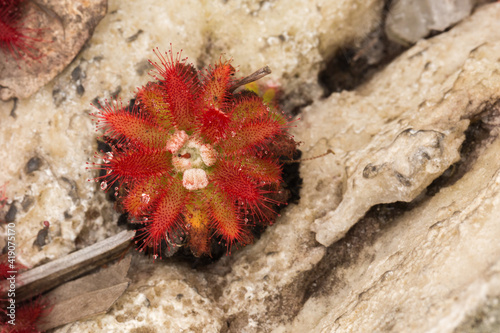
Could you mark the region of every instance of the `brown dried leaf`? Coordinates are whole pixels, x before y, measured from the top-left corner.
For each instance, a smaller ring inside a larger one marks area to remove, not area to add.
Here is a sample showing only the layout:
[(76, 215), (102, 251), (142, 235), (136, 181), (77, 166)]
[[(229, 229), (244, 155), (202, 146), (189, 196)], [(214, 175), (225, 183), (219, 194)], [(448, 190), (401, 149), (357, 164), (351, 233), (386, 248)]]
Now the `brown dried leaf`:
[(98, 272), (67, 283), (57, 288), (45, 295), (52, 308), (50, 312), (43, 320), (39, 327), (42, 331), (96, 315), (107, 312), (114, 303), (123, 293), (129, 285), (129, 281), (126, 277), (128, 270), (130, 266), (131, 256), (129, 256), (119, 262)]
[(55, 260), (41, 266), (36, 267), (25, 272), (19, 275), (17, 279), (21, 284), (17, 286), (16, 293), (16, 301), (20, 301), (31, 298), (37, 295), (60, 285), (65, 282), (70, 280), (94, 269), (122, 255), (124, 250), (131, 245), (131, 239), (135, 233), (134, 231), (122, 231), (122, 232), (90, 246), (61, 258)]
[(50, 300), (52, 304), (58, 303), (62, 301), (79, 295), (84, 293), (106, 288), (129, 281), (126, 277), (131, 261), (131, 257), (130, 255), (125, 258), (110, 266), (102, 269), (97, 272), (66, 283), (47, 293), (46, 295)]
[(42, 323), (38, 325), (39, 330), (43, 331), (96, 315), (106, 313), (113, 303), (121, 296), (128, 286), (128, 281), (117, 285), (76, 296), (56, 304), (48, 315), (42, 319)]

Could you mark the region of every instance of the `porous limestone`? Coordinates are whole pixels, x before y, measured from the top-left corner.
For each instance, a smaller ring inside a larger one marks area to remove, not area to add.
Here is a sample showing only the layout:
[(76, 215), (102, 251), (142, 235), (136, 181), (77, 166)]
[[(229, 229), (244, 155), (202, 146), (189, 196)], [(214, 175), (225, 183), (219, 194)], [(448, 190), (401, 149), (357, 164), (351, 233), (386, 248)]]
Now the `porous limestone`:
[[(335, 93), (303, 110), (294, 132), (306, 159), (332, 149), (336, 154), (302, 163), (300, 171), (304, 181), (300, 202), (286, 208), (279, 219), (254, 243), (206, 267), (195, 269), (179, 261), (154, 262), (135, 253), (130, 274), (132, 285), (107, 314), (61, 327), (56, 332), (104, 331), (159, 332), (333, 332), (391, 331), (396, 332), (450, 332), (464, 328), (497, 298), (500, 281), (500, 223), (500, 178), (498, 129), (500, 124), (500, 2), (482, 7), (450, 31), (416, 44), (355, 91)], [(310, 55), (325, 53), (333, 31), (328, 32), (306, 57), (297, 52), (304, 44), (284, 39), (283, 56), (274, 57), (273, 49), (240, 38), (256, 24), (256, 36), (267, 30), (260, 25), (287, 26), (285, 2), (227, 1), (197, 7), (195, 3), (165, 2), (169, 11), (162, 12), (145, 2), (111, 2), (108, 15), (98, 27), (89, 45), (71, 67), (30, 99), (19, 101), (14, 117), (9, 115), (11, 105), (1, 104), (2, 133), (0, 155), (6, 163), (0, 181), (10, 181), (7, 194), (19, 206), (17, 218), (20, 258), (31, 265), (63, 254), (85, 244), (105, 237), (119, 229), (110, 203), (105, 202), (97, 184), (84, 182), (88, 174), (82, 167), (96, 146), (88, 113), (88, 101), (119, 93), (125, 100), (133, 96), (131, 88), (148, 80), (146, 60), (153, 45), (165, 46), (167, 40), (185, 48), (185, 54), (206, 65), (218, 57), (219, 45), (230, 46), (242, 74), (263, 65), (261, 55), (283, 83), (313, 82), (320, 59)], [(315, 17), (306, 16), (317, 9), (354, 8), (357, 1), (325, 1), (298, 12), (312, 35), (319, 36)], [(30, 246), (44, 219), (51, 221), (50, 242), (40, 250)], [(78, 66), (84, 73), (85, 95), (79, 96), (70, 75)], [(213, 29), (206, 18), (219, 22), (229, 17), (243, 25), (226, 23)], [(29, 174), (25, 164), (36, 155), (42, 162)], [(288, 76), (292, 67), (308, 76), (295, 81)], [(294, 56), (308, 65), (290, 66), (288, 57)], [(275, 8), (284, 8), (274, 14), (283, 22), (269, 18)], [(341, 14), (347, 26), (352, 12)]]

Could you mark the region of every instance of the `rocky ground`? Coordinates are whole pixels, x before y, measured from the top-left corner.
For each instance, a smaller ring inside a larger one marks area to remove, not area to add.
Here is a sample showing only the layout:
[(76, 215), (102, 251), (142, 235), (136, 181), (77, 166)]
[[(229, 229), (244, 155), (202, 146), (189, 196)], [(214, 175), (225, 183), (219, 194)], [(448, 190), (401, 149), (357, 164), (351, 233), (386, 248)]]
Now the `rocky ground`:
[[(90, 103), (117, 96), (126, 101), (134, 96), (134, 88), (150, 80), (147, 58), (153, 58), (152, 47), (180, 49), (199, 68), (217, 60), (221, 53), (233, 58), (241, 76), (267, 64), (274, 70), (269, 79), (282, 85), (284, 111), (301, 116), (293, 130), (305, 158), (333, 150), (336, 154), (301, 163), (300, 172), (303, 182), (299, 201), (286, 207), (276, 224), (266, 230), (258, 241), (209, 265), (194, 268), (189, 262), (178, 260), (155, 262), (134, 252), (129, 276), (132, 284), (107, 314), (61, 327), (55, 332), (114, 331), (147, 332), (493, 332), (500, 329), (500, 172), (498, 136), (500, 121), (500, 3), (482, 4), (472, 14), (444, 32), (428, 31), (435, 37), (421, 38), (413, 45), (401, 45), (387, 39), (383, 28), (392, 8), (382, 1), (243, 1), (144, 1), (108, 1), (108, 12), (80, 54), (62, 73), (29, 98), (0, 102), (0, 157), (3, 163), (0, 184), (8, 182), (4, 220), (16, 222), (19, 261), (30, 267), (57, 258), (119, 232), (118, 215), (97, 184), (86, 180), (94, 176), (84, 168), (96, 149), (96, 135), (89, 115)], [(51, 223), (45, 246), (32, 245), (45, 219)]]

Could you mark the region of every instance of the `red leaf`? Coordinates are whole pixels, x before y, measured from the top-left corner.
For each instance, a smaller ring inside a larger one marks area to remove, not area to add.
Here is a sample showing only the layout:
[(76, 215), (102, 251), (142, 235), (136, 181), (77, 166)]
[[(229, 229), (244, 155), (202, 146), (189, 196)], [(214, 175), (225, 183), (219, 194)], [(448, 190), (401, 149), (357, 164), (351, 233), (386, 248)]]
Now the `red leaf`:
[(187, 207), (187, 214), (185, 214), (185, 218), (186, 228), (189, 232), (188, 245), (195, 256), (199, 257), (205, 254), (210, 254), (211, 224), (210, 208), (203, 192), (194, 192), (191, 199), (192, 205)]
[(233, 109), (231, 118), (232, 120), (232, 126), (236, 127), (237, 125), (246, 121), (250, 121), (254, 119), (258, 119), (269, 112), (269, 108), (264, 104), (263, 105), (262, 99), (253, 93), (249, 93), (248, 91), (245, 91), (235, 96), (235, 104)]
[(141, 236), (139, 237), (144, 239), (144, 246), (152, 246), (155, 252), (162, 240), (167, 240), (169, 236), (167, 235), (170, 233), (176, 228), (182, 226), (181, 219), (182, 218), (181, 213), (185, 205), (189, 203), (188, 193), (186, 189), (182, 186), (182, 182), (176, 178), (172, 178), (168, 185), (164, 189), (159, 198), (155, 203), (155, 207), (150, 220), (145, 221), (146, 226), (140, 230)]
[(203, 81), (202, 89), (201, 89), (199, 97), (200, 105), (210, 108), (215, 108), (221, 110), (225, 108), (227, 101), (230, 97), (228, 90), (231, 81), (231, 77), (235, 71), (234, 67), (230, 65), (229, 61), (224, 62), (220, 61), (214, 68), (210, 67), (206, 76)]
[(143, 109), (149, 113), (156, 123), (162, 126), (165, 130), (169, 130), (174, 129), (173, 121), (169, 105), (166, 99), (165, 95), (166, 93), (162, 84), (155, 82), (149, 82), (146, 86), (139, 90), (137, 97), (141, 109)]
[(229, 154), (237, 152), (241, 150), (245, 150), (258, 147), (270, 141), (273, 137), (281, 132), (281, 125), (277, 122), (268, 118), (261, 117), (263, 118), (246, 122), (239, 128), (235, 128), (230, 135), (221, 145), (222, 150)]
[(236, 155), (233, 160), (227, 160), (227, 162), (240, 169), (241, 173), (255, 180), (260, 182), (273, 183), (279, 184), (282, 180), (281, 175), (282, 171), (280, 166), (274, 159), (270, 158), (258, 158), (254, 156), (248, 155), (244, 156)]
[(229, 116), (220, 110), (215, 108), (209, 108), (204, 111), (199, 120), (200, 126), (199, 132), (201, 136), (210, 142), (215, 143), (227, 136), (228, 129), (228, 125), (230, 121)]
[(105, 129), (104, 136), (115, 139), (121, 143), (130, 142), (144, 147), (148, 149), (160, 149), (164, 147), (168, 138), (168, 133), (143, 112), (139, 111), (136, 107), (132, 112), (129, 112), (122, 107), (118, 107), (114, 103), (102, 106), (102, 111), (92, 115), (97, 118), (97, 128)]
[(159, 176), (168, 174), (172, 169), (171, 156), (170, 152), (144, 150), (138, 151), (127, 151), (122, 153), (118, 153), (109, 160), (109, 163), (102, 164), (100, 168), (108, 171), (107, 175), (96, 179), (107, 182), (106, 186), (102, 186), (106, 189), (117, 180), (121, 182), (125, 181), (125, 182), (129, 181), (133, 182), (154, 176)]
[(262, 201), (262, 193), (259, 191), (257, 182), (239, 170), (238, 166), (221, 161), (216, 167), (214, 171), (212, 180), (221, 191), (227, 194), (232, 201), (236, 201), (236, 200), (248, 202), (254, 204), (257, 202)]
[(127, 194), (123, 202), (124, 208), (134, 217), (140, 217), (147, 213), (149, 213), (154, 203), (158, 197), (160, 189), (167, 187), (169, 182), (169, 176), (156, 177), (154, 176), (135, 183), (132, 188)]
[(166, 57), (161, 54), (156, 50), (155, 52), (161, 63), (152, 62), (162, 79), (160, 79), (164, 87), (165, 93), (165, 98), (169, 105), (173, 120), (178, 129), (189, 130), (194, 127), (195, 116), (194, 97), (199, 84), (196, 70), (184, 60), (181, 60), (181, 55), (179, 52), (174, 60), (172, 49), (165, 53)]
[(220, 234), (229, 246), (236, 242), (237, 242), (243, 245), (250, 243), (252, 241), (252, 237), (245, 228), (244, 223), (238, 213), (238, 209), (233, 199), (224, 192), (212, 191), (206, 194), (209, 199), (210, 210), (213, 219), (212, 224), (217, 233)]

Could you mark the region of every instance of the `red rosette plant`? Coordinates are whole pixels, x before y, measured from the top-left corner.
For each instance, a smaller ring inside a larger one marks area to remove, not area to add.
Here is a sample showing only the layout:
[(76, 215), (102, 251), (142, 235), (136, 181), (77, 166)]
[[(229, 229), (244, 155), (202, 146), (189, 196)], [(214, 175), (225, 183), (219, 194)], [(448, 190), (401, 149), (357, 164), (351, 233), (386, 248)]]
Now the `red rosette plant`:
[(151, 62), (156, 70), (153, 76), (158, 81), (149, 83), (138, 90), (134, 106), (126, 109), (115, 102), (101, 106), (94, 115), (98, 129), (104, 129), (104, 135), (112, 150), (106, 153), (102, 152), (96, 155), (104, 163), (93, 163), (94, 167), (101, 170), (102, 176), (93, 179), (101, 184), (102, 189), (114, 189), (120, 203), (134, 222), (143, 224), (137, 236), (143, 243), (141, 248), (152, 247), (156, 253), (162, 240), (172, 245), (180, 233), (195, 256), (210, 255), (211, 242), (216, 238), (225, 242), (229, 251), (233, 244), (245, 245), (253, 241), (251, 228), (256, 225), (267, 225), (273, 222), (276, 216), (273, 206), (281, 203), (276, 195), (282, 188), (282, 167), (280, 156), (291, 156), (297, 145), (288, 133), (289, 122), (284, 115), (273, 106), (265, 104), (260, 97), (249, 91), (232, 93), (241, 81), (233, 80), (234, 70), (229, 61), (220, 61), (202, 73), (170, 50), (163, 55), (156, 51), (160, 62)]
[(37, 326), (42, 323), (51, 310), (49, 302), (41, 296), (33, 299), (24, 301), (20, 303), (15, 301), (15, 288), (10, 290), (12, 281), (8, 281), (15, 275), (17, 283), (22, 282), (17, 280), (19, 271), (27, 268), (22, 265), (16, 263), (15, 259), (6, 255), (0, 255), (0, 333), (36, 333), (41, 332)]
[(24, 10), (25, 0), (0, 0), (0, 48), (5, 52), (9, 52), (15, 59), (22, 58), (25, 56), (35, 59), (37, 50), (33, 45), (36, 42), (41, 40), (36, 37), (39, 33), (39, 30), (25, 27), (23, 22), (25, 19)]

